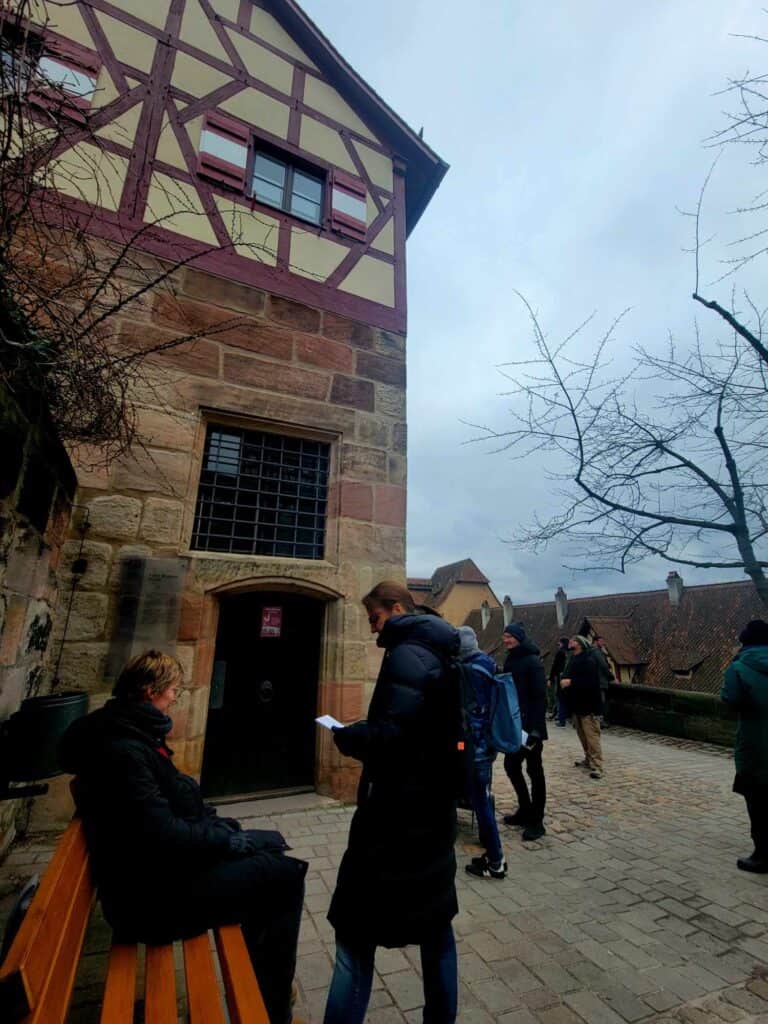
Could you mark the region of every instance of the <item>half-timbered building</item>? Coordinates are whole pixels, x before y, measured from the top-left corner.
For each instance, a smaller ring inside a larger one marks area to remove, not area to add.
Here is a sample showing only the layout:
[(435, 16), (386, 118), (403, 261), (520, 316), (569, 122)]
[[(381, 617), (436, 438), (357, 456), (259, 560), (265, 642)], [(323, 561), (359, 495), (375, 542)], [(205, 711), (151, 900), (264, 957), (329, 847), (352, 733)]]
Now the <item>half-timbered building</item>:
[[(105, 696), (123, 659), (151, 643), (176, 648), (190, 684), (177, 710), (174, 747), (182, 767), (201, 776), (211, 796), (306, 787), (347, 794), (354, 780), (313, 718), (326, 711), (347, 722), (364, 714), (378, 658), (359, 599), (378, 578), (403, 578), (406, 493), (405, 355), (406, 307), (405, 243), (446, 171), (446, 165), (352, 69), (293, 0), (82, 0), (64, 5), (49, 4), (39, 47), (46, 74), (72, 93), (73, 107), (86, 108), (95, 138), (83, 138), (59, 158), (89, 168), (85, 176), (62, 175), (61, 188), (96, 232), (111, 240), (139, 231), (142, 246), (155, 257), (186, 263), (173, 277), (174, 295), (158, 292), (120, 314), (119, 333), (163, 342), (193, 326), (209, 336), (153, 356), (150, 384), (138, 398), (141, 445), (104, 471), (80, 461), (77, 523), (67, 552), (88, 562), (71, 587), (64, 585), (55, 641), (62, 644), (61, 683)], [(216, 326), (235, 316), (238, 326), (222, 332)], [(85, 541), (76, 530), (87, 517)]]

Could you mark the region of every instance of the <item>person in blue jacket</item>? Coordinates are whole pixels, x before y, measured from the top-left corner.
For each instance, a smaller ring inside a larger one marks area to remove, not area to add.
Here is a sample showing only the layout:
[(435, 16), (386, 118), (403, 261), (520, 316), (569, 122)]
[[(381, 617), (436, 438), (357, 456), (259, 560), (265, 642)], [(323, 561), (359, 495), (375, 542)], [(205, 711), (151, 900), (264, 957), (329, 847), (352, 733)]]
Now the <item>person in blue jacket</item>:
[(459, 657), (467, 668), (473, 691), (474, 705), (469, 712), (469, 716), (473, 745), (473, 762), (471, 770), (471, 800), (478, 824), (481, 845), (485, 848), (485, 854), (472, 859), (465, 869), (469, 874), (482, 878), (502, 879), (508, 874), (491, 797), (492, 766), (497, 753), (489, 748), (487, 739), (491, 699), (491, 684), (497, 669), (493, 658), (479, 650), (475, 631), (471, 627), (463, 626), (458, 629), (461, 644)]
[(726, 670), (720, 698), (738, 710), (738, 723), (734, 756), (736, 770), (733, 791), (745, 797), (755, 849), (751, 855), (737, 860), (737, 867), (742, 870), (757, 873), (768, 873), (768, 623), (762, 620), (750, 621), (738, 637), (743, 647)]

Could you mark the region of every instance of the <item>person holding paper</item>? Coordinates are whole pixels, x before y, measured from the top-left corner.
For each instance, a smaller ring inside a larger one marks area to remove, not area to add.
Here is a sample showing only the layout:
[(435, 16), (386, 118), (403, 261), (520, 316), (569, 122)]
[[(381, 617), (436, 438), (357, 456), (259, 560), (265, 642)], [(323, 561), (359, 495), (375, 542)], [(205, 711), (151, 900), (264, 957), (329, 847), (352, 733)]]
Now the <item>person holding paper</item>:
[(381, 582), (363, 599), (372, 632), (377, 633), (384, 656), (366, 720), (332, 731), (340, 753), (363, 762), (358, 801), (328, 916), (336, 932), (336, 961), (323, 1024), (363, 1024), (372, 987), (376, 946), (420, 945), (425, 999), (424, 1024), (455, 1024), (457, 1013), (457, 954), (451, 922), (458, 911), (455, 887), (455, 836), (456, 696), (446, 678), (446, 662), (459, 651), (458, 631), (436, 615), (416, 614), (410, 592), (398, 583)]

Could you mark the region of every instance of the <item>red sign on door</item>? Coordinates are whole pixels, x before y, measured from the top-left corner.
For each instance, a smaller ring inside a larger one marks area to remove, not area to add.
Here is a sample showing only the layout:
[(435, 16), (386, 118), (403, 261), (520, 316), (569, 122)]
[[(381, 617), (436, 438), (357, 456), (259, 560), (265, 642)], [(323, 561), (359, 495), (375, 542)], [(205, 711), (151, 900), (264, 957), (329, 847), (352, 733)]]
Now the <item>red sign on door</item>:
[(265, 638), (269, 637), (280, 638), (281, 634), (282, 620), (282, 607), (265, 607), (262, 609), (261, 630), (260, 637)]

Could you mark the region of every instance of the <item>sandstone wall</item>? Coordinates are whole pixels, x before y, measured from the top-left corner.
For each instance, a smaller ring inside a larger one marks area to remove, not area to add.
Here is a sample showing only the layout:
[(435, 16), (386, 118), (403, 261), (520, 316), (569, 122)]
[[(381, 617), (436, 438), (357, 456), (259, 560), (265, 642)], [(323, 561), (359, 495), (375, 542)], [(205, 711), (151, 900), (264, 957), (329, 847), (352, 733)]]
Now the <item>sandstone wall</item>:
[[(107, 692), (105, 673), (115, 625), (121, 559), (130, 555), (185, 558), (187, 567), (177, 646), (191, 685), (176, 713), (175, 745), (182, 767), (197, 773), (201, 763), (218, 609), (217, 593), (225, 589), (292, 586), (328, 601), (320, 684), (320, 709), (349, 720), (364, 713), (380, 658), (358, 600), (381, 577), (404, 579), (406, 489), (405, 338), (316, 309), (188, 269), (178, 278), (176, 298), (160, 292), (119, 321), (121, 337), (162, 344), (195, 328), (208, 332), (201, 340), (152, 356), (138, 393), (142, 447), (107, 470), (89, 468), (94, 452), (77, 451), (79, 503), (87, 507), (91, 523), (84, 553), (90, 563), (74, 598), (61, 669), (63, 681), (98, 695)], [(313, 561), (205, 553), (188, 550), (207, 422), (303, 434), (329, 440), (333, 452), (325, 560)], [(322, 737), (317, 776), (322, 791), (350, 794), (355, 777), (349, 763), (342, 764)], [(76, 536), (66, 544), (63, 568), (66, 574), (80, 547)], [(237, 325), (217, 335), (215, 326), (237, 316)], [(57, 635), (61, 634), (63, 613), (58, 616)]]

